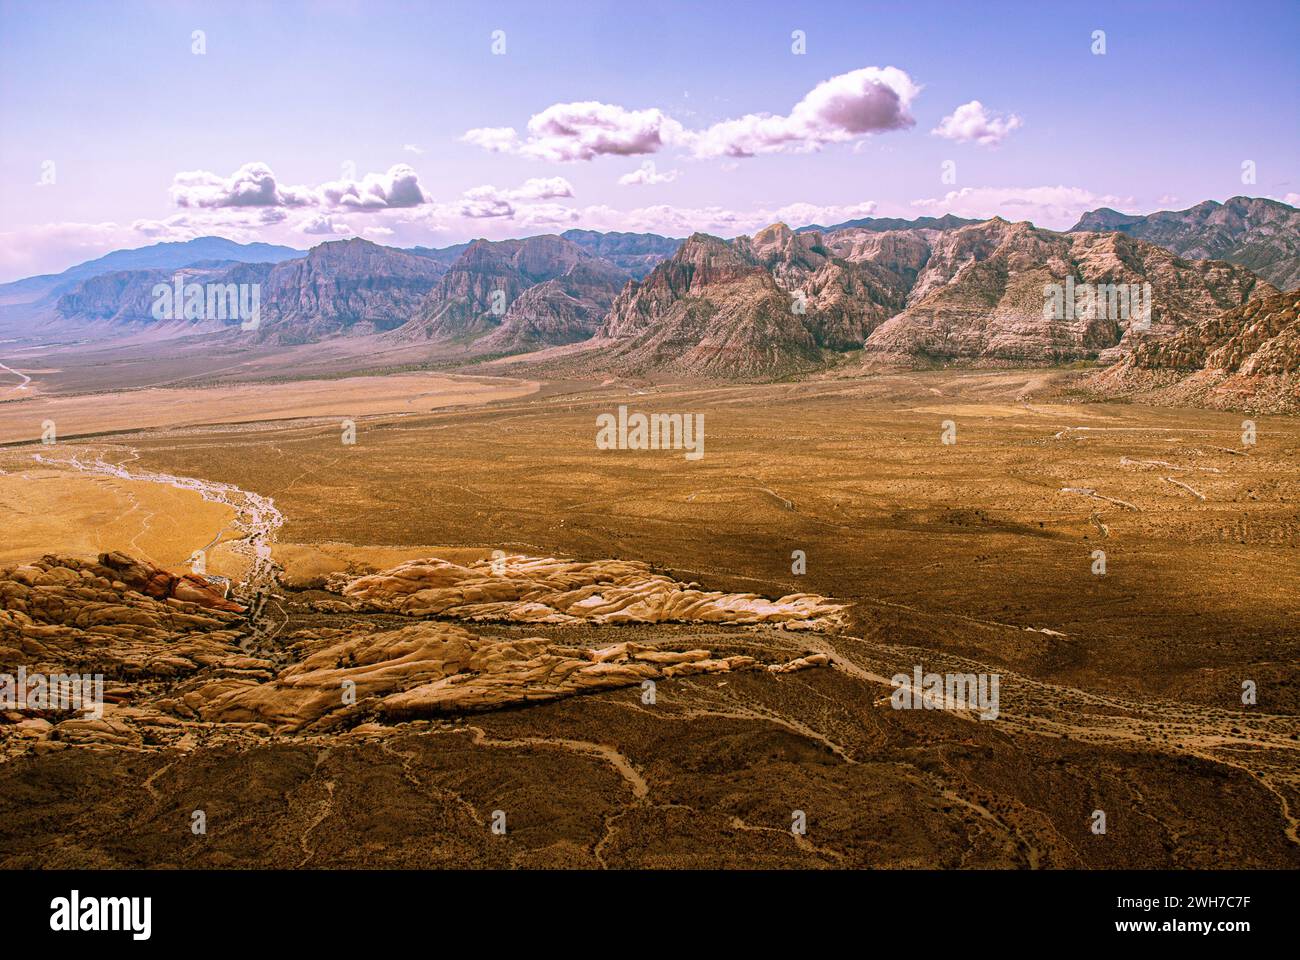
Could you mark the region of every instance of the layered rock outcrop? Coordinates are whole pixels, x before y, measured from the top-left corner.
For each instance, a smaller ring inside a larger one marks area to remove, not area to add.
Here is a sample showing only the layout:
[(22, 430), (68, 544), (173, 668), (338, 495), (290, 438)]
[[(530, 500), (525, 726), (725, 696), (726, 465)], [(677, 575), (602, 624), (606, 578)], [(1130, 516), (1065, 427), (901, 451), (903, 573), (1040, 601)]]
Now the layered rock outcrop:
[[(1155, 245), (1118, 234), (1079, 233), (1062, 234), (996, 219), (930, 237), (930, 254), (907, 298), (907, 308), (878, 327), (864, 344), (872, 355), (904, 361), (948, 362), (963, 361), (997, 365), (1043, 364), (1116, 357), (1146, 338), (1159, 338), (1276, 290), (1246, 269), (1220, 261), (1186, 261)], [(1108, 309), (1055, 316), (1047, 313), (1046, 287), (1068, 282), (1079, 285), (1150, 286), (1150, 327), (1133, 316), (1113, 316)]]
[(828, 664), (826, 655), (814, 654), (784, 663), (763, 664), (749, 656), (716, 657), (704, 649), (676, 650), (622, 643), (598, 649), (565, 646), (543, 638), (484, 638), (452, 624), (426, 622), (372, 634), (306, 642), (306, 656), (265, 684), (229, 677), (186, 692), (170, 705), (177, 713), (217, 722), (263, 723), (285, 732), (325, 729), (373, 717), (392, 722), (539, 702), (607, 689), (639, 685), (645, 680), (693, 674), (756, 669), (783, 672)]
[(247, 658), (239, 643), (246, 630), (242, 607), (228, 600), (208, 581), (191, 575), (178, 577), (118, 553), (101, 555), (98, 562), (52, 557), (0, 571), (0, 669), (65, 670), (103, 674), (109, 678), (140, 680), (183, 677), (206, 667)]
[(570, 343), (590, 337), (629, 275), (624, 271), (557, 236), (536, 236), (525, 240), (475, 241), (464, 251), (410, 317), (390, 338), (402, 342), (458, 342), (467, 344), (489, 335), (474, 347), (495, 352), (515, 352), (540, 346)]
[(646, 279), (620, 293), (597, 337), (608, 344), (602, 360), (614, 369), (629, 373), (666, 372), (695, 377), (748, 378), (775, 377), (812, 370), (828, 362), (830, 352), (858, 347), (872, 329), (904, 306), (907, 283), (903, 276), (873, 262), (845, 260), (824, 244), (820, 233), (796, 233), (779, 223), (754, 235), (729, 242), (698, 233), (687, 240), (672, 258), (660, 264)]
[(598, 624), (649, 623), (781, 624), (792, 629), (825, 629), (838, 624), (845, 607), (813, 594), (792, 594), (772, 601), (754, 594), (733, 594), (703, 590), (656, 573), (642, 562), (617, 560), (586, 562), (514, 555), (463, 566), (435, 558), (412, 561), (380, 573), (351, 578), (337, 576), (328, 585), (360, 609), (385, 611), (420, 617), (439, 616), (465, 620), (563, 624), (585, 621)]
[(1145, 400), (1274, 413), (1300, 413), (1300, 291), (1254, 300), (1160, 340), (1140, 344), (1130, 356), (1086, 379), (1085, 387), (1106, 396), (1137, 396)]

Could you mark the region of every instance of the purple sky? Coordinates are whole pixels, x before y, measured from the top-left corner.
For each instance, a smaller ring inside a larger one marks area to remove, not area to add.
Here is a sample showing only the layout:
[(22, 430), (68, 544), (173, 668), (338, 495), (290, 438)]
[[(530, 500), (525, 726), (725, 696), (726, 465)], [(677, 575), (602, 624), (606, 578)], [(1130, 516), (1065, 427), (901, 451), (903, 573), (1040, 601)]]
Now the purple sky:
[(994, 215), (1061, 229), (1097, 205), (1141, 213), (1243, 194), (1300, 202), (1300, 3), (982, 4), (613, 4), (183, 3), (3, 3), (0, 12), (0, 281), (57, 270), (113, 249), (208, 234), (305, 246), (355, 234), (401, 247), (589, 228), (685, 234), (697, 229), (732, 237), (781, 219), (794, 226), (863, 216)]

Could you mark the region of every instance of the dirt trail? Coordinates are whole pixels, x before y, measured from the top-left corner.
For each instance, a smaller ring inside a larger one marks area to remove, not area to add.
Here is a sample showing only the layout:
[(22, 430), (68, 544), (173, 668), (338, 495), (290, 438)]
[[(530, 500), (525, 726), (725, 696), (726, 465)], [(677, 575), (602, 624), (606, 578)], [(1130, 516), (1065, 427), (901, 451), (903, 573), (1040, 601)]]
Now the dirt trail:
[(23, 392), (28, 390), (28, 386), (32, 382), (32, 378), (0, 361), (0, 369), (16, 376), (20, 378), (22, 382), (10, 388), (11, 392)]

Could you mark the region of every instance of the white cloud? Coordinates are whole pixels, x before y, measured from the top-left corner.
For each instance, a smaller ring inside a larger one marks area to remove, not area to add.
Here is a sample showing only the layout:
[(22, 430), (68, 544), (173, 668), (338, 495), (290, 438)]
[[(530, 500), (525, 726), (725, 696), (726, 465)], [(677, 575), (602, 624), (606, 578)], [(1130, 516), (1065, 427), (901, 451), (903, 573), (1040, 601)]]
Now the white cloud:
[(328, 214), (315, 214), (299, 222), (295, 227), (296, 232), (308, 235), (337, 235), (350, 234), (354, 232), (342, 222), (337, 222)]
[(1056, 229), (1069, 229), (1083, 212), (1103, 206), (1119, 209), (1133, 206), (1133, 198), (1097, 194), (1082, 188), (1059, 185), (1018, 188), (984, 187), (968, 187), (947, 193), (944, 197), (914, 200), (911, 205), (934, 215), (950, 213), (958, 216), (983, 219), (996, 215), (1012, 221), (1031, 220), (1035, 225)]
[(494, 128), (477, 128), (469, 130), (461, 137), (462, 141), (475, 145), (491, 152), (506, 153), (514, 152), (518, 149), (519, 139), (516, 131), (510, 127), (496, 127)]
[[(491, 185), (482, 185), (465, 191), (460, 202), (452, 207), (454, 214), (472, 219), (509, 218), (516, 216), (516, 203), (573, 197), (573, 186), (563, 177), (529, 178), (519, 187), (511, 189), (498, 188)], [(438, 213), (448, 213), (448, 209), (441, 209)]]
[(317, 192), (325, 205), (363, 210), (411, 207), (425, 203), (429, 199), (420, 186), (417, 173), (408, 164), (395, 164), (384, 174), (369, 173), (361, 181), (341, 180), (329, 182), (320, 186)]
[(551, 226), (577, 223), (581, 218), (582, 214), (579, 210), (559, 204), (551, 203), (539, 203), (519, 208), (517, 221), (526, 227), (541, 226)]
[(498, 193), (494, 187), (484, 186), (466, 191), (463, 199), (455, 208), (455, 213), (460, 216), (473, 219), (488, 218), (509, 218), (514, 216), (515, 207), (508, 199)]
[(206, 171), (189, 171), (176, 174), (170, 192), (173, 202), (179, 207), (194, 209), (253, 208), (263, 211), (263, 222), (269, 224), (282, 221), (285, 214), (270, 212), (284, 208), (324, 206), (366, 211), (417, 206), (429, 200), (420, 186), (416, 172), (407, 164), (395, 164), (385, 174), (370, 173), (360, 180), (338, 180), (325, 183), (315, 188), (281, 185), (268, 165), (260, 161), (245, 164), (228, 178)]
[(990, 114), (979, 100), (973, 100), (956, 108), (952, 114), (944, 118), (931, 134), (961, 143), (974, 143), (984, 146), (994, 146), (999, 144), (1013, 131), (1023, 126), (1021, 118), (1013, 114), (1009, 115)]
[(176, 206), (196, 208), (242, 207), (277, 207), (309, 205), (315, 201), (312, 193), (307, 187), (289, 187), (278, 184), (275, 175), (265, 163), (254, 162), (245, 164), (229, 177), (225, 178), (207, 171), (188, 171), (175, 174), (170, 193)]
[(637, 170), (624, 175), (617, 180), (618, 184), (624, 186), (647, 185), (654, 185), (671, 182), (677, 178), (679, 171), (674, 169), (661, 174), (656, 171), (656, 167), (653, 161), (645, 161)]
[(869, 134), (911, 127), (915, 122), (908, 109), (920, 90), (907, 73), (895, 67), (864, 67), (821, 82), (795, 105), (788, 115), (752, 114), (720, 122), (700, 131), (689, 131), (659, 108), (635, 110), (596, 101), (555, 104), (530, 117), (525, 139), (512, 127), (485, 127), (468, 130), (461, 140), (487, 150), (561, 162), (587, 160), (606, 155), (628, 156), (654, 153), (667, 146), (687, 147), (696, 157), (747, 157), (762, 153), (815, 151), (828, 144), (852, 141)]
[(657, 108), (634, 110), (595, 101), (554, 104), (529, 119), (527, 140), (521, 140), (513, 128), (478, 128), (468, 131), (461, 139), (491, 151), (512, 153), (559, 162), (589, 160), (602, 155), (624, 156), (651, 153), (680, 138), (682, 131), (681, 125)]
[(574, 196), (573, 188), (570, 182), (564, 178), (559, 176), (548, 178), (531, 178), (527, 180), (518, 188), (503, 193), (506, 197), (513, 200), (545, 200), (561, 198), (570, 198)]
[(752, 114), (715, 124), (692, 138), (694, 154), (700, 157), (744, 157), (773, 152), (809, 152), (830, 144), (852, 141), (869, 134), (909, 128), (915, 122), (909, 111), (911, 103), (920, 90), (907, 73), (892, 67), (866, 67), (836, 76), (820, 83), (794, 106), (789, 115)]
[(408, 143), (404, 145), (403, 149), (404, 151), (413, 153), (417, 155), (421, 155), (426, 151), (417, 145)]
[(1282, 197), (1282, 202), (1293, 207), (1300, 207), (1300, 193), (1293, 192), (1289, 192)]

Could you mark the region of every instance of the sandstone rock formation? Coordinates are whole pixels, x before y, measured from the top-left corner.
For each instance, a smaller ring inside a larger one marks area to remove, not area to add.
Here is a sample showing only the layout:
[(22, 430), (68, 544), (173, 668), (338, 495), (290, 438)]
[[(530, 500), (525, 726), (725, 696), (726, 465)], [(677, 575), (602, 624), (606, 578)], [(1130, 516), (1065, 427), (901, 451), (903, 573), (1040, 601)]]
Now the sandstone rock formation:
[(258, 339), (287, 343), (307, 342), (334, 334), (362, 335), (392, 329), (407, 321), (446, 269), (439, 261), (356, 238), (323, 243), (313, 248), (305, 258), (288, 261), (273, 267), (262, 290), (262, 316)]
[[(1184, 261), (1160, 247), (1117, 234), (1076, 233), (1062, 234), (997, 219), (930, 236), (930, 255), (909, 294), (907, 308), (878, 327), (864, 344), (870, 354), (899, 360), (918, 359), (930, 362), (969, 361), (997, 365), (1056, 363), (1118, 355), (1145, 337), (1159, 338), (1275, 289), (1246, 270), (1220, 261)], [(1131, 319), (1117, 318), (1104, 311), (1093, 317), (1068, 316), (1060, 319), (1044, 316), (1045, 287), (1072, 277), (1077, 284), (1151, 285), (1150, 329), (1142, 332)]]
[(521, 240), (493, 242), (479, 239), (470, 245), (391, 339), (400, 342), (435, 341), (469, 343), (491, 332), (492, 337), (475, 347), (496, 352), (515, 352), (541, 345), (570, 343), (590, 337), (629, 274), (558, 236), (540, 236)]
[[(323, 243), (311, 249), (306, 256), (274, 263), (192, 264), (180, 270), (186, 284), (258, 284), (259, 327), (251, 336), (260, 341), (299, 343), (337, 334), (362, 335), (390, 329), (406, 321), (447, 268), (435, 258), (411, 254), (356, 238)], [(155, 327), (161, 322), (153, 316), (154, 285), (171, 284), (177, 271), (138, 270), (103, 274), (88, 279), (60, 298), (55, 309), (61, 321), (131, 327)], [(198, 332), (240, 327), (239, 316), (185, 320), (178, 316), (174, 323)]]
[(771, 378), (815, 369), (827, 362), (829, 352), (860, 346), (868, 333), (905, 304), (906, 280), (886, 268), (869, 262), (851, 262), (836, 256), (817, 233), (796, 234), (783, 224), (776, 224), (754, 235), (730, 242), (696, 233), (640, 283), (628, 286), (614, 303), (597, 337), (608, 345), (601, 361), (617, 371), (631, 373), (664, 372), (697, 377)]
[(407, 562), (382, 573), (351, 578), (335, 577), (328, 586), (364, 610), (380, 610), (421, 617), (442, 616), (465, 620), (560, 624), (584, 621), (601, 624), (681, 622), (685, 623), (780, 624), (792, 629), (825, 629), (838, 623), (844, 607), (814, 594), (793, 594), (772, 601), (753, 594), (731, 594), (703, 590), (651, 571), (648, 565), (635, 561), (609, 560), (586, 562), (515, 555), (463, 566), (435, 558)]
[[(936, 228), (883, 231), (853, 227), (828, 233), (792, 232), (783, 223), (729, 242), (697, 233), (642, 281), (622, 291), (593, 343), (595, 365), (628, 374), (664, 373), (705, 378), (773, 379), (834, 364), (844, 352), (862, 349), (873, 359), (897, 363), (1049, 364), (1084, 359), (1114, 359), (1143, 337), (1159, 337), (1275, 290), (1248, 270), (1223, 262), (1182, 260), (1161, 247), (1115, 234), (1062, 234), (996, 218), (964, 225), (950, 222)], [(1045, 287), (1069, 279), (1078, 284), (1151, 284), (1150, 329), (1140, 329), (1123, 316), (1044, 318)]]
[(1199, 405), (1273, 413), (1300, 413), (1300, 292), (1252, 300), (1164, 339), (1140, 344), (1130, 356), (1085, 380), (1086, 387), (1106, 396), (1135, 396), (1149, 401)]
[(244, 629), (242, 609), (200, 578), (189, 576), (179, 577), (116, 553), (102, 555), (97, 563), (52, 557), (0, 571), (0, 669), (66, 670), (104, 674), (106, 678), (140, 680), (183, 677), (203, 668), (246, 657), (238, 645)]
[(661, 642), (566, 642), (549, 637), (483, 636), (451, 623), (423, 621), (392, 625), (392, 614), (548, 625), (701, 622), (730, 625), (771, 623), (790, 628), (822, 629), (837, 622), (843, 607), (807, 594), (770, 601), (751, 595), (706, 592), (652, 573), (642, 564), (614, 560), (591, 564), (513, 556), (468, 568), (435, 560), (407, 563), (385, 573), (339, 581), (343, 601), (278, 596), (275, 630), (267, 630), (200, 577), (174, 575), (116, 552), (90, 561), (51, 557), (0, 571), (0, 672), (103, 674), (103, 701), (97, 714), (65, 710), (0, 710), (0, 758), (30, 750), (191, 748), (204, 737), (241, 741), (282, 733), (311, 733), (396, 724), (420, 718), (522, 705), (662, 679), (739, 671), (787, 673), (830, 664), (823, 652), (773, 654), (735, 642), (727, 654), (716, 654), (675, 633)]
[(323, 729), (372, 716), (391, 722), (538, 702), (606, 689), (639, 685), (646, 679), (759, 668), (780, 672), (828, 665), (828, 657), (817, 654), (767, 666), (748, 656), (715, 657), (706, 650), (668, 650), (623, 642), (599, 649), (563, 646), (539, 637), (520, 639), (485, 638), (451, 624), (423, 622), (394, 630), (344, 638), (307, 641), (307, 655), (266, 684), (239, 678), (225, 678), (185, 692), (170, 705), (178, 714), (219, 722), (263, 723), (283, 732)]

